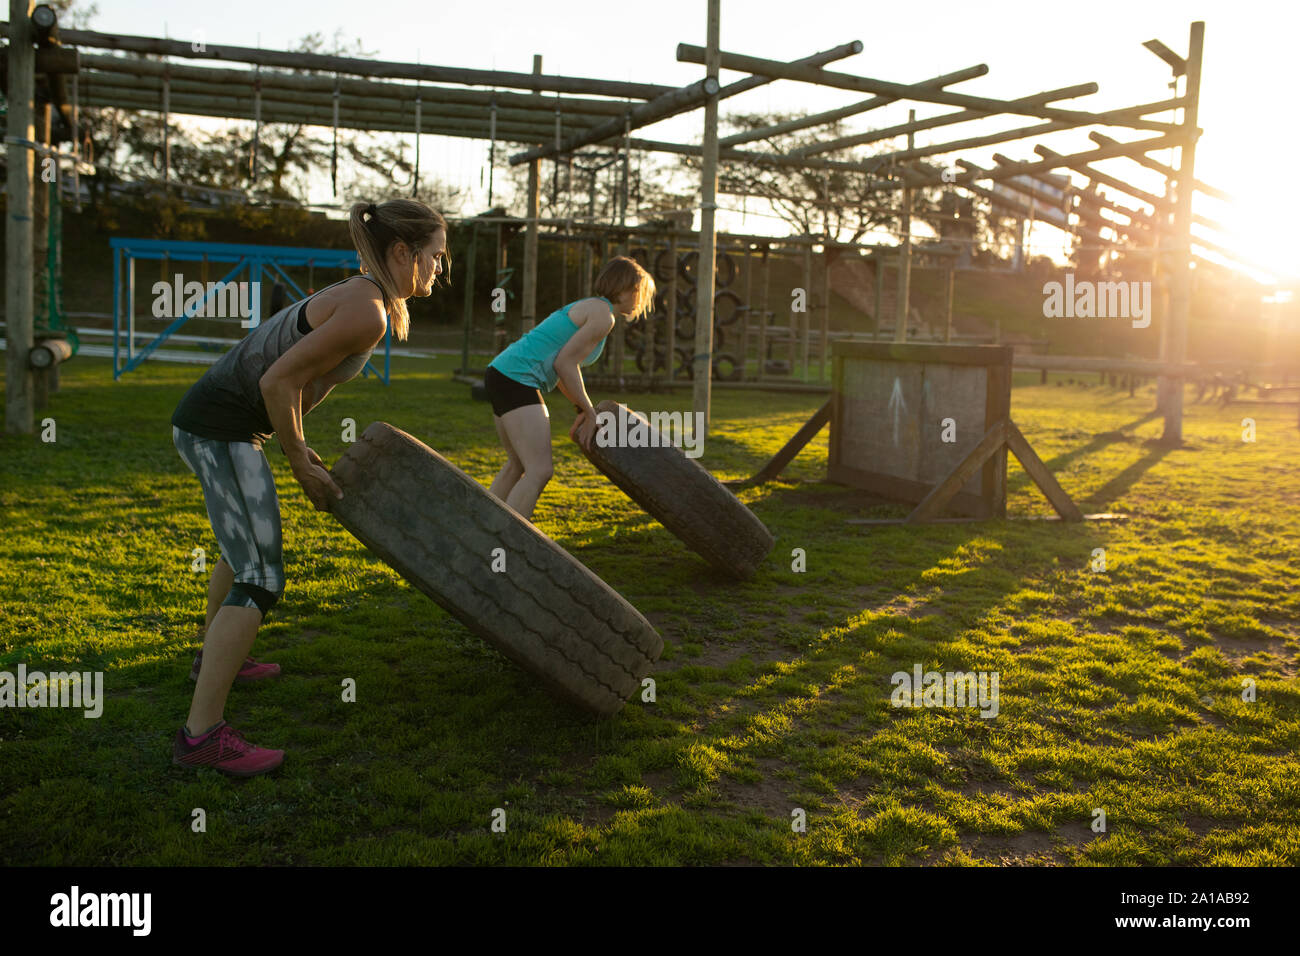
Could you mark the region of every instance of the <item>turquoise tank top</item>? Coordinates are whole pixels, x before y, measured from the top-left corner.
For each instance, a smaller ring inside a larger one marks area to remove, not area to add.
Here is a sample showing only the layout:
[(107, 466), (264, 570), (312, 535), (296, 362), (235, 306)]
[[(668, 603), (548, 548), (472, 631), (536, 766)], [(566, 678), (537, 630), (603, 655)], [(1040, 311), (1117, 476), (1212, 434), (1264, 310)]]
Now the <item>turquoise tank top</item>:
[[(579, 328), (568, 315), (570, 310), (580, 299), (557, 310), (494, 358), (489, 364), (507, 377), (530, 387), (551, 391), (556, 387), (558, 375), (554, 367), (554, 360)], [(594, 363), (602, 354), (606, 339), (602, 339), (598, 345), (580, 364), (585, 367)], [(612, 306), (609, 300), (602, 296), (596, 296)]]

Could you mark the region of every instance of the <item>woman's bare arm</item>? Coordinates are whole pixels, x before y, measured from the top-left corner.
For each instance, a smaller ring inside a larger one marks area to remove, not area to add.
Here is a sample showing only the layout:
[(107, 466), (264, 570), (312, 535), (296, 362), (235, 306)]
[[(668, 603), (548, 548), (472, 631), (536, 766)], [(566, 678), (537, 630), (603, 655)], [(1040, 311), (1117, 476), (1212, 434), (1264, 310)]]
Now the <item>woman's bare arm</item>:
[(579, 327), (553, 361), (557, 376), (557, 384), (564, 395), (584, 412), (594, 415), (594, 409), (586, 391), (579, 365), (614, 328), (614, 318), (607, 308), (591, 303), (584, 303), (571, 310), (570, 315)]
[(294, 473), (318, 508), (325, 502), (324, 491), (339, 492), (318, 458), (307, 448), (302, 428), (302, 392), (310, 382), (335, 367), (348, 356), (370, 350), (382, 339), (386, 326), (381, 297), (358, 284), (358, 288), (336, 306), (331, 316), (282, 355), (264, 374), (259, 383), (270, 420)]

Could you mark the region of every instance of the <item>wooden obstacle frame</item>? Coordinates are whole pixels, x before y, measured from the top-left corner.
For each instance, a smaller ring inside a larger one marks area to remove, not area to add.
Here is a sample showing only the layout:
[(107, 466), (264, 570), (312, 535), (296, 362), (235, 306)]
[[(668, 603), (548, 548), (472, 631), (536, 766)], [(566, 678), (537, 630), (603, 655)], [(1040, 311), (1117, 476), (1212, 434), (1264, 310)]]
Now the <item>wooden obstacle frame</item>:
[(805, 445), (829, 423), (831, 429), (826, 480), (916, 505), (903, 523), (914, 524), (940, 520), (945, 508), (971, 519), (1006, 518), (1006, 452), (1013, 453), (1063, 521), (1081, 521), (1085, 517), (1010, 419), (1010, 393), (1013, 351), (1010, 347), (840, 342), (833, 345), (833, 388), (831, 397), (763, 468), (742, 485), (773, 481)]

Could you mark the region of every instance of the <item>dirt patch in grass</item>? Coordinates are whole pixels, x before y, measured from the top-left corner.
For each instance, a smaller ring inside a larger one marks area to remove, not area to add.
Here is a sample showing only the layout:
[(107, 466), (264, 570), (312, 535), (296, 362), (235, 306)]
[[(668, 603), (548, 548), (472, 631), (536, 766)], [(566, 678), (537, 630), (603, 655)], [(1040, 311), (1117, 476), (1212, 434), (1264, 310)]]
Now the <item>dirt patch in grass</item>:
[(654, 673), (671, 673), (687, 666), (723, 668), (748, 655), (757, 664), (764, 664), (779, 660), (785, 660), (793, 656), (790, 650), (775, 643), (739, 640), (730, 642), (712, 642), (705, 644), (699, 654), (692, 656), (682, 654), (670, 661), (661, 661), (655, 667)]
[(737, 805), (743, 810), (756, 810), (778, 821), (788, 821), (796, 803), (788, 794), (792, 784), (775, 776), (775, 771), (785, 766), (784, 762), (770, 758), (758, 758), (757, 762), (763, 775), (760, 781), (753, 783), (742, 782), (722, 777), (714, 785), (723, 798)]
[(1012, 800), (1025, 798), (1026, 793), (1015, 789), (1003, 781), (995, 780), (971, 779), (952, 789), (966, 797), (991, 796), (1002, 796)]
[[(1282, 638), (1264, 637), (1216, 637), (1213, 643), (1230, 663), (1239, 669), (1264, 669), (1277, 670), (1287, 677), (1295, 677), (1297, 673), (1297, 662), (1300, 658), (1294, 646)], [(1273, 659), (1266, 662), (1248, 660), (1261, 653)]]
[(1203, 837), (1215, 830), (1225, 826), (1224, 821), (1217, 820), (1194, 814), (1182, 818), (1181, 823), (1199, 837)]
[(871, 509), (887, 509), (895, 512), (901, 507), (897, 502), (888, 500), (851, 487), (825, 486), (815, 487), (817, 483), (809, 482), (798, 482), (791, 486), (779, 488), (770, 496), (769, 500), (791, 508), (808, 507), (843, 512), (858, 516)]
[(941, 609), (932, 605), (931, 601), (942, 596), (931, 594), (923, 595), (897, 594), (891, 599), (871, 609), (877, 612), (914, 619), (937, 616), (942, 616), (945, 612)]
[(992, 834), (977, 834), (966, 836), (960, 845), (971, 857), (1003, 865), (1063, 865), (1072, 861), (1070, 850), (1082, 847), (1095, 837), (1088, 824), (1081, 823), (1060, 828), (1051, 832), (1028, 830), (1015, 835)]

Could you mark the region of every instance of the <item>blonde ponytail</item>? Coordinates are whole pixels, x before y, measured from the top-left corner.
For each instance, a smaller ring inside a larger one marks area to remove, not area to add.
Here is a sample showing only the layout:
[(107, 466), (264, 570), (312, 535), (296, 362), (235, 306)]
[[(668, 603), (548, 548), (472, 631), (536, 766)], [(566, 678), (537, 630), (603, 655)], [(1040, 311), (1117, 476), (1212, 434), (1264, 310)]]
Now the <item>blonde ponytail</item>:
[[(375, 278), (383, 290), (385, 309), (389, 317), (395, 337), (400, 341), (407, 340), (409, 329), (409, 316), (406, 299), (399, 294), (399, 285), (387, 266), (387, 254), (394, 242), (402, 242), (417, 250), (441, 228), (446, 234), (447, 224), (442, 215), (418, 200), (396, 199), (377, 204), (359, 202), (352, 205), (348, 222), (349, 234), (361, 260), (361, 271)], [(446, 281), (450, 274), (450, 255), (448, 251), (442, 279)], [(412, 286), (418, 266), (412, 261)]]

